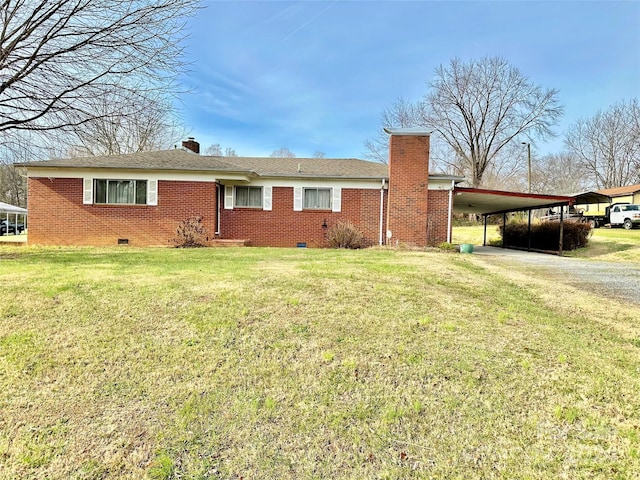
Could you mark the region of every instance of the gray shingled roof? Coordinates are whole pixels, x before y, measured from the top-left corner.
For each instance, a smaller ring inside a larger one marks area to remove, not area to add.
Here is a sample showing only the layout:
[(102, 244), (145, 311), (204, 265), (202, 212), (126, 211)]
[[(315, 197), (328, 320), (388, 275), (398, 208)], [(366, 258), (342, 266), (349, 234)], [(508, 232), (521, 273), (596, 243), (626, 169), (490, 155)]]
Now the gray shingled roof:
[(254, 174), (258, 176), (275, 177), (316, 177), (366, 179), (388, 177), (388, 165), (356, 159), (279, 158), (239, 157), (219, 157), (198, 155), (182, 149), (174, 149), (154, 152), (142, 152), (122, 155), (83, 157), (64, 159), (57, 159), (19, 164), (19, 166), (30, 168), (83, 168), (141, 170), (202, 171), (215, 171), (227, 173)]
[(283, 158), (239, 157), (225, 157), (224, 161), (236, 165), (239, 169), (250, 170), (261, 176), (316, 177), (362, 178), (388, 178), (388, 165), (356, 159)]
[(140, 152), (122, 155), (91, 156), (62, 159), (56, 159), (18, 164), (23, 167), (52, 168), (90, 168), (147, 170), (202, 171), (228, 171), (238, 172), (238, 167), (225, 162), (218, 157), (201, 156), (181, 149), (168, 150), (149, 152)]

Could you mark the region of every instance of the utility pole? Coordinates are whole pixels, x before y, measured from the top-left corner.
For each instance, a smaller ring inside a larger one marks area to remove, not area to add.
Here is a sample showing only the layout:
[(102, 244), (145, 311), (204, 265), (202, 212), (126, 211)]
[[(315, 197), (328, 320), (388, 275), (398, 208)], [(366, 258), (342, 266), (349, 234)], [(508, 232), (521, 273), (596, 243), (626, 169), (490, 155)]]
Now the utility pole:
[(531, 181), (532, 175), (531, 154), (531, 144), (527, 142), (522, 142), (523, 145), (527, 145), (528, 161), (528, 193), (531, 193)]

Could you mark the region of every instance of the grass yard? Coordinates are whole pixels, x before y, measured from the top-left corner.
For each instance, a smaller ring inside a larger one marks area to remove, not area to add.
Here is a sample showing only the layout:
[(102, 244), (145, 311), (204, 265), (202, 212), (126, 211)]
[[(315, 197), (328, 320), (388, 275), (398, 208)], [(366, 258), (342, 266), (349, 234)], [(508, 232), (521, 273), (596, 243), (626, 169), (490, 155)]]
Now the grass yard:
[[(622, 228), (599, 228), (594, 230), (587, 247), (574, 251), (564, 252), (565, 256), (608, 261), (640, 262), (640, 229), (626, 230)], [(484, 231), (483, 224), (474, 226), (453, 226), (452, 244), (469, 243), (482, 246)], [(500, 240), (496, 225), (487, 225), (487, 245), (493, 240)]]
[(606, 300), (586, 302), (569, 286), (534, 277), (506, 259), (434, 252), (409, 252), (375, 249), (356, 251), (289, 249), (85, 249), (0, 246), (0, 479), (116, 478), (327, 479), (377, 478), (632, 479), (640, 470), (640, 308)]
[[(457, 244), (468, 243), (476, 245), (482, 245), (484, 237), (484, 225), (474, 225), (472, 226), (454, 226), (452, 230), (452, 243)], [(502, 240), (498, 232), (496, 225), (487, 225), (487, 244), (489, 245), (492, 240)]]

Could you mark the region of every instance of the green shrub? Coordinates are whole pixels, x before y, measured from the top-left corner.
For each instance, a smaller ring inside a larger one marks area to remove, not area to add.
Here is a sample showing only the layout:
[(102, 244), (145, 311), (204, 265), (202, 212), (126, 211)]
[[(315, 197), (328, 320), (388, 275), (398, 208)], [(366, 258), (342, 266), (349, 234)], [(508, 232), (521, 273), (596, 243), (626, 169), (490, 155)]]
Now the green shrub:
[(176, 248), (192, 248), (206, 246), (203, 238), (206, 234), (207, 230), (202, 223), (202, 216), (194, 216), (180, 222), (176, 230), (176, 233), (172, 241)]
[(457, 245), (446, 242), (441, 242), (438, 246), (439, 249), (446, 252), (458, 252), (459, 250), (459, 246)]
[(491, 238), (493, 239), (489, 239), (488, 244), (491, 246), (498, 247), (502, 247), (502, 245), (503, 243), (501, 238)]
[(365, 247), (365, 240), (364, 235), (361, 230), (349, 221), (340, 221), (328, 230), (327, 235), (327, 241), (332, 248), (358, 249)]
[[(549, 221), (531, 224), (531, 248), (541, 250), (557, 251), (559, 245), (560, 225), (560, 221)], [(579, 248), (585, 247), (592, 232), (589, 224), (576, 222), (563, 222), (563, 250), (573, 250)], [(529, 246), (528, 237), (528, 226), (526, 222), (513, 222), (506, 225), (506, 242), (504, 238), (504, 230), (503, 226), (499, 226), (499, 232), (506, 246), (513, 247), (527, 248)]]

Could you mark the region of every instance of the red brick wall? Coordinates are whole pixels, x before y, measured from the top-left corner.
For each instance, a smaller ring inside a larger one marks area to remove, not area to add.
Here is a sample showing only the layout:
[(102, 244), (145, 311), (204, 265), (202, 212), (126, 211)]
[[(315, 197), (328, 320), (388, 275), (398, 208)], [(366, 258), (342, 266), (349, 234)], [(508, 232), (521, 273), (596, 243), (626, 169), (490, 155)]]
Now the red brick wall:
[(83, 180), (79, 178), (28, 178), (29, 195), (28, 240), (30, 244), (116, 246), (119, 239), (128, 239), (130, 246), (170, 245), (178, 223), (191, 216), (201, 215), (212, 239), (215, 229), (216, 196), (215, 184), (204, 182), (158, 181), (158, 206), (102, 205), (83, 205)]
[[(306, 243), (308, 247), (326, 247), (326, 231), (340, 220), (350, 220), (362, 230), (369, 245), (377, 245), (379, 240), (380, 204), (380, 190), (342, 189), (341, 212), (321, 211), (293, 211), (293, 187), (274, 187), (272, 195), (273, 211), (263, 211), (262, 209), (238, 208), (231, 210), (221, 209), (221, 239), (240, 239), (249, 240), (249, 245), (256, 246), (294, 247), (299, 243)], [(327, 228), (321, 227), (326, 220)], [(383, 216), (387, 207), (383, 206)], [(387, 220), (383, 219), (383, 228)]]
[(430, 243), (428, 239), (428, 221), (429, 209), (428, 186), (429, 160), (429, 136), (407, 135), (391, 135), (389, 157), (389, 185), (388, 222), (387, 229), (393, 233), (389, 243), (394, 246), (400, 244), (415, 246), (424, 246)]
[[(179, 222), (193, 215), (201, 215), (209, 233), (208, 238), (212, 239), (216, 228), (216, 184), (203, 182), (158, 181), (158, 206), (104, 205), (86, 205), (82, 203), (83, 190), (82, 179), (54, 178), (29, 178), (29, 243), (47, 245), (78, 245), (113, 246), (118, 244), (118, 239), (128, 239), (130, 246), (170, 246)], [(273, 187), (273, 211), (237, 208), (232, 210), (221, 209), (221, 239), (249, 240), (250, 245), (294, 247), (301, 241), (312, 247), (326, 246), (325, 232), (341, 219), (350, 220), (362, 230), (369, 245), (377, 245), (379, 236), (380, 190), (342, 189), (342, 212), (320, 211), (293, 212), (293, 187)], [(326, 219), (327, 229), (321, 227)], [(386, 215), (386, 203), (382, 211)]]
[(443, 242), (446, 242), (448, 237), (447, 233), (447, 229), (449, 225), (448, 220), (449, 198), (449, 191), (443, 190), (428, 190), (428, 197), (429, 212), (427, 218), (427, 245), (436, 246)]

